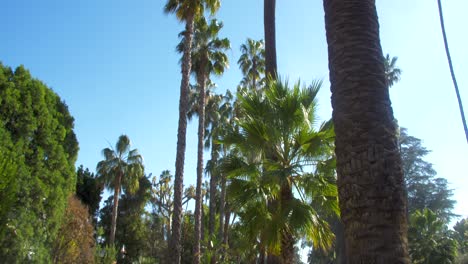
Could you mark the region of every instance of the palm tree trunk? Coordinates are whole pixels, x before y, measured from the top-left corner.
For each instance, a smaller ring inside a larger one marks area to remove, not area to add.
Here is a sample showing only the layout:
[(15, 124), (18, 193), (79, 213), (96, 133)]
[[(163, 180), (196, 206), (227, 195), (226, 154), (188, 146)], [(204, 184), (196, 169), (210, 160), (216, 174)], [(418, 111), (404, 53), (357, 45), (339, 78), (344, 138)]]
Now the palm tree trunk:
[[(216, 203), (217, 183), (217, 174), (212, 173), (210, 179), (210, 190), (209, 211), (209, 216), (208, 231), (208, 235), (210, 239), (214, 238), (215, 234), (215, 225), (216, 207)], [(218, 154), (216, 150), (212, 151), (212, 155), (214, 155), (213, 161), (218, 159)], [(214, 143), (213, 146), (215, 146)]]
[[(205, 119), (205, 91), (206, 75), (204, 71), (205, 69), (205, 65), (203, 62), (200, 67), (202, 72), (199, 75), (198, 81), (199, 89), (198, 116), (199, 120), (198, 129), (198, 136), (197, 159), (197, 175), (196, 192), (195, 215), (195, 234), (194, 241), (193, 264), (199, 264), (201, 255), (200, 249), (202, 214), (201, 216), (202, 198), (202, 190), (201, 192), (203, 173), (203, 155), (204, 141)], [(211, 197), (210, 202), (211, 204)]]
[(177, 139), (177, 148), (175, 168), (174, 197), (174, 210), (172, 222), (172, 228), (171, 245), (168, 251), (170, 263), (179, 264), (181, 259), (181, 234), (182, 212), (183, 183), (186, 142), (187, 117), (188, 105), (188, 94), (191, 65), (191, 59), (190, 55), (192, 46), (192, 42), (194, 25), (194, 16), (189, 16), (186, 21), (186, 25), (185, 48), (183, 56), (182, 71), (182, 78), (180, 88), (179, 117)]
[(224, 228), (223, 230), (224, 222), (225, 208), (226, 188), (226, 178), (224, 175), (220, 175), (221, 179), (221, 192), (220, 196), (219, 215), (219, 224), (218, 241), (222, 241), (223, 240), (223, 236)]
[(276, 39), (275, 18), (276, 0), (264, 0), (264, 24), (265, 46), (265, 76), (270, 78), (276, 79), (277, 71), (276, 45)]
[(442, 31), (447, 58), (451, 75), (455, 90), (457, 98), (463, 126), (467, 142), (468, 142), (468, 129), (464, 113), (463, 107), (459, 90), (454, 71), (450, 54), (446, 34), (444, 23), (441, 1), (442, 0), (438, 0), (438, 4), (440, 21)]
[(385, 77), (383, 56), (379, 36), (379, 28), (375, 0), (324, 0), (325, 20), (328, 47), (333, 113), (333, 121), (335, 125), (337, 166), (339, 197), (342, 221), (344, 225), (347, 256), (348, 263), (410, 263), (407, 248), (407, 232), (406, 205), (401, 158), (398, 149), (395, 124)]
[(226, 201), (225, 208), (225, 215), (223, 240), (223, 244), (227, 247), (228, 247), (229, 239), (229, 232), (230, 217), (231, 215), (229, 205)]
[[(282, 230), (281, 237), (281, 264), (292, 264), (294, 257), (294, 246), (295, 240), (292, 234), (289, 230)], [(281, 207), (284, 207), (290, 203), (293, 197), (291, 186), (286, 183), (281, 186)]]
[(115, 181), (114, 188), (113, 207), (111, 225), (111, 230), (109, 242), (109, 245), (114, 246), (116, 230), (116, 225), (118, 213), (118, 207), (119, 199), (121, 184), (121, 180), (122, 176), (120, 172), (119, 174)]

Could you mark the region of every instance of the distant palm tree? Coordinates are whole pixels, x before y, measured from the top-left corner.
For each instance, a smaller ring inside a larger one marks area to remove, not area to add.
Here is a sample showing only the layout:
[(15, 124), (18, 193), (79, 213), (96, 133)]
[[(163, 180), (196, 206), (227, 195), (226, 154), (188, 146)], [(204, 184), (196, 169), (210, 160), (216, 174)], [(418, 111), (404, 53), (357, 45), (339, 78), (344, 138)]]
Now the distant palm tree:
[(388, 54), (387, 53), (384, 60), (385, 74), (387, 82), (389, 88), (393, 86), (394, 84), (400, 80), (401, 70), (401, 69), (396, 66), (396, 64), (398, 57), (392, 57)]
[[(198, 112), (199, 123), (198, 128), (198, 141), (197, 172), (196, 199), (195, 208), (195, 227), (194, 250), (194, 263), (199, 263), (201, 254), (200, 251), (201, 229), (201, 210), (202, 204), (201, 189), (203, 170), (203, 157), (205, 122), (205, 106), (206, 102), (205, 93), (205, 88), (211, 74), (221, 75), (228, 66), (228, 59), (224, 51), (230, 48), (230, 41), (226, 38), (220, 39), (218, 35), (223, 26), (223, 24), (214, 19), (208, 24), (204, 16), (200, 16), (195, 22), (195, 27), (193, 43), (191, 54), (193, 64), (192, 71), (195, 75), (199, 89)], [(183, 53), (185, 40), (183, 38), (176, 50)], [(209, 234), (213, 234), (214, 224), (214, 218), (210, 219)], [(213, 199), (210, 197), (210, 205), (213, 204)]]
[(466, 139), (468, 143), (468, 127), (466, 121), (462, 102), (455, 74), (453, 67), (449, 49), (448, 44), (445, 28), (443, 14), (442, 5), (441, 0), (438, 0), (438, 5), (439, 15), (444, 44), (445, 49), (448, 62), (451, 75), (458, 102), (460, 112), (462, 120), (462, 124), (464, 128)]
[[(333, 144), (334, 136), (332, 122), (324, 122), (318, 131), (312, 127), (317, 122), (316, 110), (316, 97), (321, 83), (317, 82), (306, 88), (297, 83), (290, 90), (289, 83), (269, 80), (266, 85), (264, 92), (252, 91), (239, 94), (241, 116), (236, 122), (239, 130), (232, 130), (223, 137), (221, 142), (233, 148), (234, 154), (227, 158), (222, 170), (228, 174), (230, 185), (228, 193), (235, 207), (239, 209), (239, 215), (247, 227), (246, 234), (255, 239), (259, 236), (260, 244), (259, 249), (265, 248), (269, 254), (278, 256), (284, 264), (293, 263), (295, 242), (303, 234), (317, 246), (325, 248), (329, 247), (333, 236), (326, 222), (318, 212), (318, 208), (311, 205), (311, 200), (325, 212), (332, 214), (338, 214), (338, 206), (336, 185), (329, 183), (320, 172), (334, 164), (333, 153)], [(311, 167), (317, 169), (312, 173), (305, 171)]]
[(402, 166), (397, 137), (397, 126), (394, 120), (385, 73), (384, 57), (380, 43), (379, 28), (375, 0), (323, 0), (328, 51), (333, 113), (333, 121), (335, 125), (337, 169), (341, 214), (341, 218), (344, 225), (346, 246), (346, 258), (349, 263), (408, 263), (406, 204)]
[(263, 40), (257, 41), (248, 38), (246, 43), (242, 44), (240, 49), (242, 53), (238, 61), (238, 64), (244, 76), (242, 83), (246, 86), (252, 85), (252, 89), (257, 89), (257, 83), (261, 81), (263, 76), (265, 72), (265, 53), (264, 44)]
[(115, 240), (116, 226), (117, 221), (119, 197), (122, 188), (126, 192), (133, 193), (138, 190), (139, 184), (139, 179), (144, 176), (143, 157), (139, 154), (137, 149), (130, 149), (130, 139), (125, 135), (121, 135), (116, 144), (115, 149), (109, 148), (103, 149), (102, 153), (105, 159), (98, 163), (96, 169), (99, 180), (103, 182), (108, 189), (114, 190), (111, 229), (109, 240), (109, 244), (113, 245)]
[(191, 67), (191, 55), (194, 24), (195, 19), (203, 15), (205, 9), (209, 9), (213, 15), (220, 7), (220, 0), (194, 0), (190, 1), (178, 0), (168, 0), (165, 5), (164, 10), (165, 13), (175, 13), (178, 19), (186, 23), (185, 32), (185, 40), (182, 61), (182, 76), (180, 88), (179, 115), (179, 120), (177, 138), (177, 143), (176, 164), (174, 188), (174, 210), (172, 228), (172, 233), (170, 243), (171, 247), (174, 251), (169, 254), (170, 263), (179, 264), (181, 257), (181, 242), (182, 205), (183, 187), (183, 179), (186, 144), (187, 115), (188, 105), (188, 95)]

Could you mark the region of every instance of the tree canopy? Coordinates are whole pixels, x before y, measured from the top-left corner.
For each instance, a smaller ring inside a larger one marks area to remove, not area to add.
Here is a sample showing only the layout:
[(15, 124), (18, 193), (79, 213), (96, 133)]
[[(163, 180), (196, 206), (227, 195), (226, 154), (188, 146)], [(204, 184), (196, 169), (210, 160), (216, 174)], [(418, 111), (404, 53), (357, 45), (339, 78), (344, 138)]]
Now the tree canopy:
[(6, 226), (7, 230), (0, 238), (0, 259), (10, 263), (14, 261), (36, 263), (48, 262), (50, 258), (50, 249), (56, 236), (64, 214), (68, 195), (74, 192), (76, 181), (74, 164), (77, 158), (78, 144), (74, 131), (74, 119), (70, 114), (67, 106), (56, 93), (39, 80), (32, 77), (28, 70), (21, 66), (13, 70), (0, 64), (0, 137), (2, 143), (6, 142), (0, 155), (5, 155), (7, 161), (13, 159), (16, 170), (10, 169), (9, 173), (1, 174), (2, 182), (15, 187), (6, 189), (2, 196), (7, 197), (14, 193), (18, 194), (13, 202), (7, 198), (0, 203), (10, 203), (2, 220), (1, 226)]

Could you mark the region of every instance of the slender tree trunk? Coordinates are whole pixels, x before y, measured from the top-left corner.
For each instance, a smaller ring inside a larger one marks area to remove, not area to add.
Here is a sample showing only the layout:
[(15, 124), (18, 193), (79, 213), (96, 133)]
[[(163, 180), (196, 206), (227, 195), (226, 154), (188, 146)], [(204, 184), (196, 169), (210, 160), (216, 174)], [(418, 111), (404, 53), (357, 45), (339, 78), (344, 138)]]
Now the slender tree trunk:
[(264, 24), (265, 46), (265, 76), (270, 78), (276, 79), (277, 74), (276, 41), (275, 16), (276, 0), (264, 0)]
[(388, 88), (386, 84), (383, 57), (379, 36), (379, 28), (375, 0), (324, 0), (325, 20), (328, 47), (330, 78), (332, 96), (333, 120), (335, 125), (337, 166), (339, 196), (342, 220), (344, 225), (347, 256), (348, 263), (410, 263), (407, 248), (407, 225), (403, 173), (397, 140), (397, 130), (392, 111)]
[(256, 90), (256, 74), (255, 76), (257, 65), (256, 66), (256, 61), (257, 60), (253, 59), (252, 64), (252, 72), (254, 73), (252, 77), (252, 85), (253, 85), (252, 89), (255, 90)]
[[(216, 202), (217, 184), (217, 180), (218, 176), (215, 172), (215, 174), (211, 174), (210, 181), (210, 190), (209, 211), (209, 217), (208, 230), (209, 228), (208, 234), (210, 238), (211, 239), (215, 237), (215, 226), (216, 206)], [(215, 155), (215, 160), (217, 160), (217, 155), (218, 155), (216, 151), (215, 151), (211, 153)]]
[(468, 142), (468, 129), (465, 117), (464, 111), (460, 94), (453, 67), (451, 58), (448, 45), (444, 23), (442, 7), (441, 0), (438, 0), (438, 5), (440, 21), (443, 36), (444, 44), (445, 49), (448, 62), (451, 75), (455, 90), (458, 102), (460, 114), (461, 114), (462, 122), (467, 142)]
[[(205, 90), (206, 78), (205, 69), (205, 65), (203, 62), (200, 67), (201, 73), (198, 74), (199, 95), (198, 110), (198, 116), (199, 120), (198, 127), (198, 136), (197, 159), (197, 175), (196, 192), (195, 215), (195, 234), (194, 241), (193, 264), (200, 264), (201, 253), (200, 249), (201, 233), (202, 216), (201, 212), (202, 202), (202, 192), (203, 166), (204, 135), (205, 125), (205, 96), (206, 98)], [(211, 198), (210, 201), (211, 204)]]
[(223, 239), (224, 228), (223, 230), (224, 222), (225, 208), (226, 188), (226, 178), (225, 176), (221, 174), (220, 176), (221, 180), (221, 192), (220, 196), (219, 215), (220, 215), (219, 220), (219, 224), (218, 241), (222, 241)]
[(186, 142), (187, 117), (188, 105), (188, 94), (191, 65), (191, 59), (190, 55), (192, 47), (192, 43), (194, 24), (194, 17), (192, 16), (187, 18), (186, 26), (185, 47), (182, 66), (182, 77), (180, 89), (179, 114), (179, 118), (177, 138), (177, 149), (175, 166), (174, 199), (174, 210), (172, 222), (172, 233), (169, 254), (170, 263), (179, 264), (181, 259), (181, 233), (182, 211), (183, 183)]
[[(294, 248), (295, 240), (293, 234), (289, 230), (283, 229), (281, 236), (281, 264), (292, 264), (294, 257)], [(287, 206), (291, 201), (293, 197), (291, 185), (290, 187), (288, 183), (281, 185), (281, 207)]]
[(116, 230), (116, 226), (118, 213), (119, 195), (120, 195), (121, 181), (122, 176), (120, 172), (117, 178), (116, 177), (114, 188), (113, 207), (111, 225), (111, 230), (109, 242), (109, 245), (114, 246)]
[(260, 249), (259, 256), (259, 264), (264, 264), (265, 262), (265, 250), (264, 246), (260, 245), (259, 248)]
[(226, 201), (225, 208), (225, 215), (223, 240), (223, 244), (227, 247), (230, 245), (228, 245), (229, 241), (229, 231), (230, 217), (231, 215), (229, 205)]

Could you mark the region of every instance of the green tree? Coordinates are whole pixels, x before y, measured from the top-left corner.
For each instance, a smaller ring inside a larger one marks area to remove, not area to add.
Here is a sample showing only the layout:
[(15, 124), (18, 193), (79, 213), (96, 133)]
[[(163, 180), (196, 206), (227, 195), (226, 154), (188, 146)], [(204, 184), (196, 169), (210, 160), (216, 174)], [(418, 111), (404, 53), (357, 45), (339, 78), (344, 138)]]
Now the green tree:
[(8, 197), (16, 193), (14, 201), (8, 205), (8, 211), (2, 211), (3, 216), (1, 226), (6, 228), (0, 237), (0, 259), (7, 263), (46, 263), (51, 261), (50, 252), (62, 222), (68, 197), (74, 190), (76, 182), (75, 165), (78, 149), (78, 143), (73, 131), (74, 121), (68, 110), (67, 105), (61, 100), (59, 96), (38, 79), (33, 78), (23, 66), (19, 66), (15, 71), (0, 64), (0, 136), (1, 150), (7, 159), (13, 158), (16, 169), (0, 176), (11, 188), (1, 196), (7, 198), (4, 202), (8, 201)]
[(384, 57), (380, 43), (379, 28), (375, 0), (352, 0), (348, 1), (332, 0), (323, 0), (328, 51), (333, 113), (333, 121), (335, 125), (337, 168), (341, 215), (345, 230), (347, 262), (352, 263), (409, 263), (406, 239), (407, 228), (406, 207), (403, 173), (401, 169), (401, 161), (397, 141), (397, 128), (394, 120), (385, 73)]
[(122, 189), (126, 192), (133, 193), (139, 188), (139, 180), (144, 174), (143, 159), (136, 149), (130, 149), (131, 142), (127, 135), (121, 135), (116, 144), (115, 149), (109, 148), (105, 148), (102, 152), (104, 159), (98, 163), (96, 168), (99, 179), (105, 184), (106, 188), (114, 191), (111, 229), (109, 236), (109, 244), (112, 245), (114, 244), (117, 221), (119, 197)]
[(220, 0), (196, 0), (192, 1), (172, 0), (168, 0), (165, 5), (164, 10), (165, 13), (175, 13), (178, 20), (185, 23), (185, 40), (182, 61), (182, 76), (180, 88), (179, 117), (177, 140), (176, 163), (174, 190), (174, 214), (172, 227), (171, 246), (174, 250), (174, 254), (170, 254), (171, 263), (180, 263), (181, 250), (180, 241), (182, 214), (183, 177), (186, 143), (187, 114), (188, 108), (188, 93), (192, 63), (191, 60), (192, 42), (194, 29), (194, 22), (196, 18), (202, 16), (205, 9), (209, 9), (213, 15), (219, 9), (220, 5)]
[(421, 210), (428, 208), (444, 221), (448, 223), (454, 215), (452, 212), (455, 202), (452, 198), (452, 190), (448, 188), (447, 180), (442, 178), (436, 178), (437, 174), (431, 163), (427, 162), (424, 158), (431, 152), (422, 145), (422, 141), (415, 137), (409, 135), (406, 128), (400, 128), (399, 142), (405, 182), (406, 184), (408, 200), (408, 211), (409, 215), (413, 214), (416, 210)]
[(454, 263), (457, 253), (457, 244), (455, 239), (451, 238), (443, 220), (439, 219), (435, 213), (427, 208), (421, 211), (417, 209), (410, 217), (410, 226), (408, 231), (409, 251), (412, 263), (417, 264), (431, 264)]
[[(453, 228), (454, 230), (453, 237), (458, 243), (458, 250), (460, 258), (460, 263), (466, 263), (466, 260), (468, 260), (468, 218), (466, 218), (459, 221), (455, 224)], [(462, 261), (464, 258), (465, 262)]]
[(93, 220), (96, 225), (97, 221), (97, 215), (102, 197), (101, 195), (104, 187), (103, 184), (99, 183), (94, 173), (90, 172), (88, 168), (84, 169), (83, 165), (80, 165), (77, 170), (76, 196), (80, 199), (82, 203), (88, 207), (89, 214), (93, 217)]
[(251, 85), (252, 89), (257, 89), (257, 84), (262, 81), (265, 70), (265, 52), (263, 39), (258, 41), (248, 38), (246, 43), (242, 44), (240, 48), (242, 54), (239, 59), (238, 62), (239, 67), (244, 76), (242, 84), (247, 87)]
[[(290, 90), (288, 82), (267, 81), (264, 94), (257, 91), (242, 94), (238, 94), (241, 116), (236, 122), (240, 130), (233, 130), (226, 134), (221, 142), (233, 148), (234, 154), (225, 161), (224, 169), (230, 178), (229, 195), (234, 207), (238, 208), (239, 217), (246, 226), (246, 234), (250, 234), (253, 239), (260, 238), (259, 252), (264, 248), (272, 255), (280, 256), (282, 263), (292, 263), (294, 255), (294, 244), (303, 234), (317, 246), (326, 248), (330, 246), (333, 236), (323, 218), (325, 214), (336, 214), (338, 210), (336, 187), (322, 172), (334, 164), (332, 155), (334, 134), (331, 122), (324, 122), (318, 131), (312, 127), (317, 120), (316, 111), (316, 98), (321, 82), (316, 82), (306, 88), (297, 83)], [(315, 168), (313, 172), (306, 172), (309, 166)], [(318, 207), (322, 209), (323, 215), (318, 214)]]

